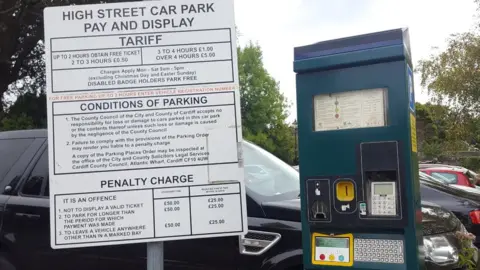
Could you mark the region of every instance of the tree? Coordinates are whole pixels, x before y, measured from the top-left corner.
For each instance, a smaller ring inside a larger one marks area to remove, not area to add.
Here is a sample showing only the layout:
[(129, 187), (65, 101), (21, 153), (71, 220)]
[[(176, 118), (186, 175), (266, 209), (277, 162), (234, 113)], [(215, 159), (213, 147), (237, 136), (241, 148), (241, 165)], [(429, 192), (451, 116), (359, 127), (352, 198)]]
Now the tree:
[(278, 82), (270, 75), (264, 67), (262, 56), (262, 51), (260, 47), (250, 42), (245, 48), (238, 48), (238, 59), (242, 122), (243, 128), (244, 138), (257, 144), (274, 154), (288, 163), (292, 163), (294, 156), (294, 137), (289, 126), (286, 122), (289, 105), (287, 100), (280, 91)]
[(37, 94), (31, 92), (27, 92), (19, 96), (15, 102), (8, 108), (7, 115), (11, 117), (17, 117), (23, 115), (30, 118), (35, 128), (47, 128), (47, 107), (46, 96), (44, 92)]
[[(457, 116), (450, 107), (443, 105), (433, 104), (429, 102), (425, 104), (416, 103), (417, 131), (417, 135), (419, 150), (423, 158), (430, 160), (435, 158), (441, 160), (462, 160), (462, 155), (458, 152), (467, 151), (475, 151), (474, 147), (478, 147), (480, 124), (480, 118), (476, 117), (462, 120), (465, 122), (462, 132), (457, 131), (458, 126), (455, 122)], [(460, 136), (459, 134), (466, 131), (464, 135)]]
[(480, 71), (479, 67), (480, 61), (480, 36), (472, 32), (452, 35), (449, 39), (446, 50), (425, 60), (419, 61), (417, 70), (421, 73), (421, 82), (422, 86), (427, 88), (429, 93), (433, 95), (436, 101), (444, 102), (453, 107), (457, 113), (468, 113), (477, 112), (480, 108)]
[(427, 142), (436, 141), (443, 141), (447, 140), (447, 132), (449, 128), (450, 120), (450, 109), (446, 106), (434, 104), (428, 102), (425, 104), (416, 103), (416, 117), (418, 122), (422, 122), (425, 135), (425, 139)]
[(0, 131), (16, 130), (29, 129), (35, 128), (34, 124), (31, 118), (25, 115), (26, 114), (21, 114), (21, 115), (10, 117), (4, 117), (0, 122)]
[(426, 159), (439, 158), (446, 150), (447, 133), (449, 122), (449, 108), (445, 106), (437, 105), (429, 103), (424, 104), (416, 103), (417, 133), (418, 138), (422, 140), (418, 142), (420, 151)]
[(27, 92), (19, 96), (13, 104), (3, 113), (3, 117), (0, 117), (0, 130), (14, 130), (38, 128), (46, 128), (47, 126), (46, 96), (44, 92), (37, 94), (31, 92)]
[[(46, 3), (54, 5), (55, 2), (18, 0), (4, 0), (0, 2), (0, 100), (5, 105), (3, 98), (4, 94), (9, 90), (9, 85), (21, 78), (31, 75), (32, 78), (38, 78), (43, 79), (44, 75), (43, 65), (43, 44), (39, 42), (43, 35), (43, 30), (42, 11)], [(0, 111), (5, 107), (1, 106)]]
[[(437, 109), (442, 108), (443, 117), (447, 119), (443, 124), (444, 138), (438, 138), (437, 143), (444, 148), (447, 146), (452, 150), (456, 148), (468, 148), (479, 144), (480, 118), (480, 33), (478, 28), (470, 32), (453, 34), (448, 38), (445, 51), (437, 52), (418, 62), (416, 70), (421, 76), (421, 85), (427, 89), (432, 98), (432, 102), (446, 106), (437, 106)], [(475, 0), (475, 1), (480, 8), (480, 0)], [(429, 105), (431, 110), (434, 105)]]

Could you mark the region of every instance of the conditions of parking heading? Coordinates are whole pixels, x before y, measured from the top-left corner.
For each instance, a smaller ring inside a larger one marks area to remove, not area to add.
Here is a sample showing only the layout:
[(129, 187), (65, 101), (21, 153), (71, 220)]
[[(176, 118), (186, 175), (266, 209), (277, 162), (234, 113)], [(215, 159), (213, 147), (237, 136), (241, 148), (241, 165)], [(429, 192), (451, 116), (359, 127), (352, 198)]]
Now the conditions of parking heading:
[(141, 99), (135, 100), (113, 101), (101, 101), (95, 102), (95, 101), (83, 103), (80, 104), (80, 111), (104, 111), (124, 109), (138, 109), (146, 107), (151, 108), (167, 107), (180, 106), (187, 106), (200, 104), (204, 104), (208, 103), (207, 96), (189, 96), (185, 97), (166, 97), (149, 99), (145, 100)]

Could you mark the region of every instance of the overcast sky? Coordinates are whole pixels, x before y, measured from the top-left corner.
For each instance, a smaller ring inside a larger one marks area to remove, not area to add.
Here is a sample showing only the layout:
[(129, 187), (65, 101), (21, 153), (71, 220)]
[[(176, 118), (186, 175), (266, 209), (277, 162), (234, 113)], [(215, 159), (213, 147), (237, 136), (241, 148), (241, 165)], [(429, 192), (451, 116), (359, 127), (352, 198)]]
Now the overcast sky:
[[(251, 40), (259, 43), (263, 50), (265, 65), (268, 71), (280, 84), (280, 88), (291, 102), (295, 103), (295, 80), (293, 69), (293, 47), (305, 45), (320, 41), (371, 32), (404, 27), (410, 27), (410, 36), (414, 63), (430, 55), (432, 46), (442, 47), (450, 34), (469, 30), (473, 26), (476, 7), (472, 0), (333, 0), (235, 0), (236, 21), (238, 28), (242, 35), (240, 42), (244, 44)], [(425, 91), (420, 88), (418, 75), (415, 75), (415, 88), (417, 101), (423, 103), (429, 100)], [(290, 122), (296, 117), (296, 104), (291, 109)]]

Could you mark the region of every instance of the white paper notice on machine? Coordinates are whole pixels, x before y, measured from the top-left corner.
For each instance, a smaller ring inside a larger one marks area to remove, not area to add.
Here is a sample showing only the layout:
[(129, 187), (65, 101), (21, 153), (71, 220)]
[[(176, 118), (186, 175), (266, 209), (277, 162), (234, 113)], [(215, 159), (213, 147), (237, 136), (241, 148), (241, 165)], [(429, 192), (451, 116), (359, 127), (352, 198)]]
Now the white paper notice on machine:
[(57, 249), (241, 235), (247, 232), (246, 198), (243, 172), (241, 123), (233, 0), (212, 0), (200, 3), (196, 0), (167, 0), (109, 4), (65, 6), (46, 8), (44, 12), (48, 110), (48, 133), (51, 240), (51, 247)]

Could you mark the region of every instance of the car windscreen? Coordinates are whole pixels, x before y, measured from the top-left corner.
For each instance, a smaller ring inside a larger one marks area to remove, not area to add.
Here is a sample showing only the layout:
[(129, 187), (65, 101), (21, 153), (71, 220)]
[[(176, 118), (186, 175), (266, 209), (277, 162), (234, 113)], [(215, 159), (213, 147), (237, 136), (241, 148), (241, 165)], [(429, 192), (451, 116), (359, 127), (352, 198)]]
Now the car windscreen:
[(243, 148), (245, 183), (247, 188), (255, 197), (260, 198), (264, 201), (272, 201), (285, 200), (295, 198), (298, 196), (300, 187), (299, 180), (299, 173), (294, 168), (267, 151), (251, 143), (243, 141)]
[(431, 173), (431, 177), (438, 179), (445, 182), (445, 184), (457, 184), (458, 182), (458, 178), (457, 174), (453, 173), (444, 172), (440, 172), (432, 171)]
[(431, 176), (425, 173), (420, 171), (419, 173), (420, 179), (421, 180), (427, 181), (431, 181), (438, 182), (444, 184), (449, 184), (449, 179), (446, 178), (440, 175), (433, 175)]
[(429, 185), (430, 186), (445, 188), (449, 188), (451, 189), (448, 184), (445, 183), (425, 173), (421, 172), (419, 172), (419, 179), (421, 183), (424, 183)]
[(3, 178), (31, 144), (35, 140), (31, 138), (26, 138), (24, 139), (4, 139), (0, 140), (0, 183)]
[(472, 188), (471, 190), (467, 187), (452, 185), (445, 184), (435, 179), (428, 175), (422, 173), (419, 175), (420, 181), (422, 184), (426, 185), (430, 188), (462, 198), (473, 200), (476, 202), (479, 202), (478, 197), (478, 191)]

